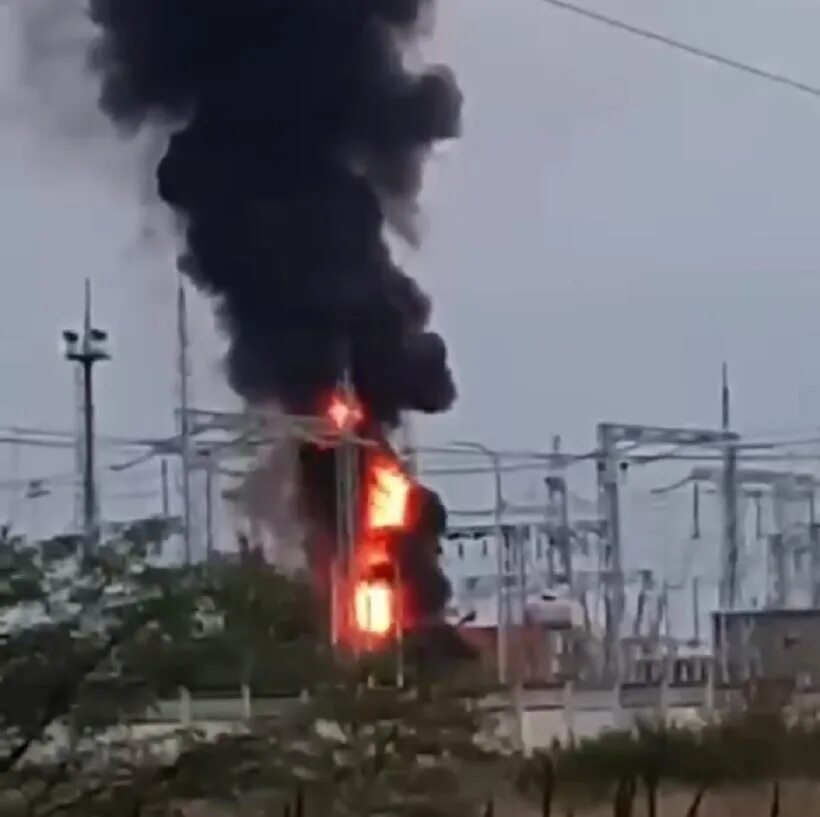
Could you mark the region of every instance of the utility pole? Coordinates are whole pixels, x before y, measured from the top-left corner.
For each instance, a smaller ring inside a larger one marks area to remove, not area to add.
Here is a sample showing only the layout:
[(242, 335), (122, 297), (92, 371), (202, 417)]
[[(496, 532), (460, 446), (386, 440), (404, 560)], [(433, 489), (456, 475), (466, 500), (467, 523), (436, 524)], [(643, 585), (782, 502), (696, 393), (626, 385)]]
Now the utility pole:
[(191, 456), (191, 444), (189, 402), (189, 372), (187, 310), (184, 282), (180, 276), (177, 294), (178, 371), (180, 404), (179, 409), (179, 419), (183, 513), (183, 527), (184, 561), (187, 566), (192, 563), (192, 547)]
[(693, 501), (692, 508), (692, 525), (691, 540), (700, 540), (701, 536), (700, 523), (700, 488), (698, 482), (693, 482), (693, 493), (692, 497)]
[(75, 414), (75, 445), (74, 449), (75, 477), (74, 516), (73, 521), (76, 529), (82, 529), (84, 524), (84, 492), (83, 488), (85, 469), (85, 422), (83, 372), (81, 366), (74, 366)]
[(550, 461), (550, 473), (545, 479), (548, 496), (548, 509), (553, 510), (555, 506), (555, 497), (558, 496), (558, 526), (552, 525), (553, 533), (548, 544), (549, 579), (551, 587), (556, 578), (553, 551), (557, 548), (561, 569), (560, 577), (572, 594), (573, 584), (572, 536), (570, 526), (568, 489), (566, 479), (563, 475), (565, 462), (561, 456), (561, 436), (554, 436), (552, 443), (552, 451), (553, 457)]
[(160, 462), (161, 494), (161, 508), (163, 521), (167, 522), (170, 514), (169, 477), (168, 479), (168, 463), (167, 459), (163, 457)]
[(205, 464), (205, 505), (206, 547), (206, 563), (211, 563), (214, 550), (214, 531), (213, 508), (213, 480), (214, 470), (213, 453), (209, 451), (204, 454)]
[(646, 569), (640, 570), (640, 587), (637, 599), (636, 608), (636, 613), (633, 622), (633, 637), (637, 639), (642, 635), (647, 598), (653, 589), (654, 579), (652, 570)]
[(510, 616), (510, 595), (508, 585), (508, 557), (511, 552), (509, 548), (503, 522), (505, 507), (503, 492), (500, 454), (480, 443), (469, 441), (457, 441), (452, 445), (468, 450), (474, 451), (484, 456), (490, 461), (493, 475), (493, 526), (496, 543), (497, 571), (497, 637), (496, 642), (498, 683), (505, 686), (508, 679), (508, 628)]
[(788, 476), (784, 476), (775, 481), (773, 488), (773, 511), (775, 532), (769, 537), (771, 574), (770, 583), (769, 606), (779, 609), (783, 609), (788, 605), (789, 593), (789, 580), (786, 553), (786, 506), (791, 493)]
[(737, 600), (738, 541), (737, 530), (737, 474), (736, 451), (729, 441), (728, 437), (730, 425), (730, 393), (728, 379), (728, 367), (725, 361), (722, 366), (721, 414), (721, 428), (727, 437), (724, 442), (722, 480), (724, 519), (720, 583), (719, 588), (719, 611), (721, 626), (721, 673), (724, 683), (728, 680), (729, 673), (728, 660), (729, 653), (727, 612), (734, 608)]
[(76, 364), (82, 373), (83, 439), (84, 444), (83, 459), (83, 523), (85, 554), (90, 554), (96, 546), (99, 538), (98, 504), (96, 488), (95, 459), (95, 426), (93, 380), (93, 368), (96, 363), (111, 358), (106, 349), (107, 333), (93, 327), (91, 313), (91, 292), (90, 281), (86, 278), (84, 296), (84, 318), (82, 335), (69, 329), (63, 332), (66, 359)]
[(621, 633), (625, 604), (625, 594), (621, 544), (619, 491), (619, 466), (615, 442), (610, 424), (598, 424), (598, 440), (599, 458), (597, 464), (598, 492), (599, 508), (604, 530), (604, 551), (603, 564), (606, 607), (606, 640), (605, 673), (610, 681), (619, 682), (621, 670)]
[(161, 524), (155, 545), (157, 555), (163, 555), (163, 546), (168, 534), (168, 525), (170, 510), (170, 506), (168, 476), (168, 465), (166, 457), (161, 457), (160, 462), (161, 502)]
[(508, 682), (510, 606), (510, 591), (508, 577), (508, 569), (510, 554), (509, 544), (503, 522), (504, 506), (500, 458), (497, 453), (485, 450), (485, 454), (490, 458), (493, 470), (493, 525), (495, 533), (498, 588), (497, 601), (497, 670), (499, 683), (503, 686)]
[(351, 437), (357, 433), (356, 424), (359, 418), (356, 411), (357, 397), (354, 390), (348, 345), (344, 343), (340, 348), (340, 375), (337, 388), (338, 396), (347, 412), (338, 428), (339, 436), (335, 451), (336, 513), (336, 553), (330, 567), (330, 620), (331, 642), (335, 647), (342, 634), (342, 628), (347, 625), (350, 614), (348, 600), (354, 565), (353, 561), (359, 528), (357, 518), (359, 473), (357, 444)]
[[(528, 599), (527, 590), (528, 577), (527, 562), (528, 550), (524, 526), (516, 526), (513, 536), (518, 563), (517, 580), (519, 591), (518, 597), (520, 618), (519, 643), (523, 645), (527, 631), (527, 603)], [(523, 646), (519, 651), (524, 652)]]
[(729, 437), (730, 429), (730, 392), (728, 378), (728, 365), (724, 362), (722, 366), (721, 419), (721, 428), (727, 436), (724, 445), (723, 483), (722, 487), (724, 510), (724, 525), (722, 571), (719, 596), (720, 607), (725, 611), (735, 609), (738, 598), (738, 566), (739, 558), (737, 468), (737, 452)]
[[(396, 614), (395, 618), (396, 646), (396, 685), (398, 689), (403, 689), (406, 682), (406, 675), (404, 637), (404, 624), (405, 618), (402, 588), (402, 578), (400, 562), (396, 559), (395, 568), (395, 594)], [(418, 453), (416, 448), (412, 422), (409, 415), (405, 412), (401, 418), (402, 446), (404, 453), (404, 465), (409, 476), (413, 478), (417, 478), (419, 468)]]
[(691, 589), (692, 593), (693, 634), (693, 638), (695, 645), (700, 645), (700, 579), (697, 575), (692, 578), (692, 585)]
[(816, 515), (816, 486), (812, 484), (809, 495), (809, 526), (810, 548), (811, 580), (811, 605), (816, 608), (820, 607), (820, 530), (818, 526)]

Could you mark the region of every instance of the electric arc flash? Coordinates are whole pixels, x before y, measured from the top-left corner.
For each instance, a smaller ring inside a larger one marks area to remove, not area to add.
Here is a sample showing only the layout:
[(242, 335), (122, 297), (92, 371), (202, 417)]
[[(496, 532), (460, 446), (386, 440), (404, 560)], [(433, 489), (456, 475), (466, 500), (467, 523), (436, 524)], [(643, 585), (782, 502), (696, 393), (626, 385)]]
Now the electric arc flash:
[(378, 458), (371, 463), (369, 488), (367, 496), (366, 521), (369, 531), (376, 531), (403, 528), (407, 520), (407, 511), (411, 485), (410, 479), (402, 471), (397, 462), (384, 458)]
[(373, 635), (385, 635), (391, 630), (393, 622), (393, 592), (391, 587), (386, 581), (361, 581), (355, 587), (354, 609), (356, 625), (361, 632)]
[(364, 414), (361, 406), (353, 395), (343, 395), (339, 393), (334, 393), (325, 411), (326, 416), (338, 432), (351, 431), (362, 421)]

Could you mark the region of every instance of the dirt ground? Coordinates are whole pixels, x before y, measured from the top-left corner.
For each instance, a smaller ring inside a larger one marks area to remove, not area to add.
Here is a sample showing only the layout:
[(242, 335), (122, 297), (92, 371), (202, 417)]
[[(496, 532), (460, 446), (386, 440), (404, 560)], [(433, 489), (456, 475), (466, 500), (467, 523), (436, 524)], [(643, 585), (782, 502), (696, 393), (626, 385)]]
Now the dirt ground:
[[(762, 786), (757, 790), (718, 791), (707, 794), (701, 805), (698, 817), (771, 817), (772, 790), (770, 786)], [(782, 785), (779, 817), (820, 817), (820, 785), (790, 782)], [(692, 801), (692, 794), (685, 792), (670, 792), (663, 796), (659, 805), (659, 817), (685, 817)], [(540, 817), (539, 809), (520, 801), (509, 800), (496, 806), (495, 817)], [(612, 806), (607, 805), (589, 809), (579, 809), (574, 812), (574, 817), (612, 817)], [(645, 803), (639, 792), (633, 817), (646, 817)], [(566, 809), (559, 804), (553, 811), (553, 817), (566, 817)]]
[[(700, 808), (699, 817), (770, 817), (772, 793), (771, 786), (762, 786), (757, 790), (717, 791), (706, 795)], [(820, 817), (820, 784), (809, 784), (790, 782), (782, 786), (779, 817)], [(495, 799), (494, 817), (541, 817), (539, 809), (532, 804), (509, 795)], [(692, 794), (685, 792), (669, 792), (663, 796), (659, 805), (659, 817), (685, 817), (692, 801)], [(199, 804), (191, 804), (179, 813), (188, 817), (227, 817), (228, 812)], [(574, 817), (611, 817), (612, 809), (610, 804), (593, 808), (574, 810)], [(246, 806), (241, 810), (243, 817), (265, 817), (271, 813)], [(639, 792), (633, 817), (646, 817), (645, 803)], [(553, 817), (566, 817), (568, 811), (558, 803), (553, 810)]]

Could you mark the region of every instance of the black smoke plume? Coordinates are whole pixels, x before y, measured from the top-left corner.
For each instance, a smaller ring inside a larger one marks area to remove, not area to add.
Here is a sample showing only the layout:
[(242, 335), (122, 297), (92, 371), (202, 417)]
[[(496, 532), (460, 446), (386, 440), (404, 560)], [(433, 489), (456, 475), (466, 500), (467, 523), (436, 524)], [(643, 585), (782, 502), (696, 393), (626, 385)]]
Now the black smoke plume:
[(393, 423), (402, 408), (429, 412), (447, 409), (455, 396), (442, 339), (427, 330), (431, 307), (421, 291), (393, 262), (384, 237), (386, 202), (412, 209), (426, 153), (434, 142), (457, 135), (461, 99), (448, 71), (438, 67), (414, 74), (403, 68), (401, 40), (416, 25), (426, 4), (423, 0), (90, 0), (91, 17), (101, 31), (91, 58), (102, 76), (102, 107), (123, 128), (134, 129), (163, 118), (179, 125), (157, 170), (161, 198), (183, 217), (186, 246), (182, 266), (197, 284), (216, 298), (231, 340), (229, 371), (234, 388), (249, 400), (275, 398), (291, 412), (314, 413), (318, 396), (336, 382), (342, 353), (350, 358), (356, 390), (375, 417)]
[[(433, 144), (458, 134), (461, 98), (449, 70), (438, 66), (414, 72), (406, 67), (403, 46), (416, 30), (429, 4), (426, 0), (89, 0), (90, 15), (99, 32), (90, 58), (102, 81), (101, 108), (127, 132), (169, 121), (175, 129), (156, 172), (159, 195), (180, 217), (185, 239), (180, 266), (200, 288), (213, 297), (230, 339), (228, 370), (233, 387), (250, 402), (275, 400), (290, 412), (314, 414), (346, 365), (371, 420), (394, 426), (402, 410), (444, 411), (456, 394), (442, 338), (428, 330), (431, 304), (415, 283), (395, 265), (384, 235), (389, 220), (395, 227), (414, 212), (425, 158)], [(322, 467), (307, 456), (301, 468), (309, 490), (321, 491)], [(438, 592), (434, 606), (441, 608), (447, 593)], [(429, 587), (442, 587), (438, 570)]]

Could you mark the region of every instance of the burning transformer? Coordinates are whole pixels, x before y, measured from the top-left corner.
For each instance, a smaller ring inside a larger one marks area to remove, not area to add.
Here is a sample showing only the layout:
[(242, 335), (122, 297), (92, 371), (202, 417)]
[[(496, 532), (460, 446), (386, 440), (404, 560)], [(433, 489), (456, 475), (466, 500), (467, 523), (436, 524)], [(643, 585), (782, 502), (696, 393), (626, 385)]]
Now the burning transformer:
[[(300, 450), (299, 489), (313, 528), (309, 553), (319, 588), (333, 603), (336, 641), (363, 643), (389, 632), (440, 632), (449, 585), (437, 565), (438, 538), (446, 518), (439, 499), (410, 478), (385, 437), (404, 412), (445, 412), (457, 396), (444, 341), (430, 326), (431, 301), (395, 260), (387, 234), (416, 245), (419, 237), (415, 218), (426, 159), (436, 145), (459, 136), (462, 98), (452, 72), (445, 65), (424, 65), (414, 44), (429, 27), (432, 0), (213, 0), (193, 4), (188, 0), (85, 0), (96, 32), (88, 60), (99, 82), (99, 106), (124, 135), (151, 130), (164, 146), (154, 172), (157, 196), (175, 214), (181, 246), (177, 267), (213, 301), (229, 344), (226, 367), (231, 386), (249, 405), (275, 404), (288, 414), (313, 417), (345, 371), (350, 385), (331, 401), (329, 412), (363, 442), (334, 449), (304, 444)], [(366, 411), (348, 400), (354, 392)]]
[[(333, 642), (356, 652), (379, 649), (393, 640), (402, 641), (405, 636), (434, 651), (466, 657), (470, 653), (445, 623), (444, 614), (451, 587), (438, 564), (439, 540), (446, 526), (446, 513), (437, 495), (417, 482), (391, 446), (379, 424), (371, 421), (352, 395), (341, 391), (334, 394), (324, 414), (340, 435), (337, 446), (303, 445), (300, 458), (303, 494), (307, 500), (306, 515), (313, 522), (308, 551), (313, 575), (330, 612)], [(345, 469), (345, 457), (353, 468)]]

